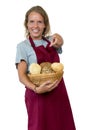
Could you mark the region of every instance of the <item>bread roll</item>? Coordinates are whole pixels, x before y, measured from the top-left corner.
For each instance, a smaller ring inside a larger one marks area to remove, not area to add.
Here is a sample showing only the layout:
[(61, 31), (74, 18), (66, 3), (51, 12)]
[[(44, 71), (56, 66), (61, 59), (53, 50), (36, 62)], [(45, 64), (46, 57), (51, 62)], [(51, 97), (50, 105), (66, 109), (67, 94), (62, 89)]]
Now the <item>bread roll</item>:
[(54, 72), (51, 67), (51, 63), (49, 62), (43, 62), (40, 64), (41, 68), (41, 72), (42, 74), (45, 73), (43, 74), (50, 73)]
[(29, 72), (32, 74), (40, 74), (41, 70), (41, 66), (40, 65), (36, 63), (32, 63), (29, 67)]
[(51, 64), (51, 68), (56, 72), (59, 71), (63, 71), (64, 67), (62, 63), (55, 62)]

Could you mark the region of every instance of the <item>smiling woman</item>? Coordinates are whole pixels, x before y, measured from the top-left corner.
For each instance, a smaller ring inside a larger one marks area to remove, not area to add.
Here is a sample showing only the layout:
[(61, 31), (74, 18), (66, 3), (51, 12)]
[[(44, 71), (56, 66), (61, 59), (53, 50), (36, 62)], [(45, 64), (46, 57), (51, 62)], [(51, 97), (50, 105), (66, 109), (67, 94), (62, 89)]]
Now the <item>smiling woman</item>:
[(59, 54), (57, 53), (61, 53), (62, 39), (58, 41), (58, 36), (60, 39), (60, 36), (54, 35), (54, 41), (52, 36), (52, 38), (53, 42), (51, 44), (51, 41), (49, 37), (46, 36), (49, 35), (50, 29), (49, 19), (47, 14), (45, 10), (41, 7), (39, 6), (35, 6), (30, 9), (27, 12), (25, 16), (25, 20), (24, 24), (26, 29), (27, 39), (23, 41), (17, 45), (16, 62), (16, 64), (18, 71), (19, 78), (20, 82), (24, 84), (26, 88), (25, 95), (25, 100), (28, 116), (28, 130), (75, 130), (75, 126), (74, 122), (71, 108), (66, 88), (63, 77), (60, 79), (55, 80), (53, 83), (50, 80), (50, 79), (44, 82), (40, 85), (38, 86), (34, 84), (34, 83), (30, 81), (27, 75), (29, 71), (30, 65), (32, 65), (32, 63), (36, 63), (41, 64), (44, 62), (48, 62), (52, 63), (56, 62), (59, 63), (60, 61)]

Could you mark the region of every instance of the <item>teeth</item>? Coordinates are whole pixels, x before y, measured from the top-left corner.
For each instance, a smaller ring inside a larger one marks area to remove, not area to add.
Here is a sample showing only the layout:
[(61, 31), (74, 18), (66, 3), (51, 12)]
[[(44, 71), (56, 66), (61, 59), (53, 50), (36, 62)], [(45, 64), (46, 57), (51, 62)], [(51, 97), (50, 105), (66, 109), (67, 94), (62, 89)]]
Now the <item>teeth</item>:
[(36, 29), (34, 30), (32, 31), (34, 32), (38, 32), (38, 30)]

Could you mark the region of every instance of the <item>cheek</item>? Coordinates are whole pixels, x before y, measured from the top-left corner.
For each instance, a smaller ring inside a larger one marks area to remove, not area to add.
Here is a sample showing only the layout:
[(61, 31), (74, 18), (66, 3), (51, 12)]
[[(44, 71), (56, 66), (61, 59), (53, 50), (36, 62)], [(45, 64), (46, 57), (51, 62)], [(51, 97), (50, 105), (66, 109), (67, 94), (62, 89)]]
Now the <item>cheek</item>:
[(28, 24), (27, 25), (28, 30), (32, 27), (30, 26), (32, 25)]
[(44, 25), (41, 27), (43, 31), (45, 29), (45, 25)]
[(43, 28), (45, 28), (46, 27), (44, 23)]

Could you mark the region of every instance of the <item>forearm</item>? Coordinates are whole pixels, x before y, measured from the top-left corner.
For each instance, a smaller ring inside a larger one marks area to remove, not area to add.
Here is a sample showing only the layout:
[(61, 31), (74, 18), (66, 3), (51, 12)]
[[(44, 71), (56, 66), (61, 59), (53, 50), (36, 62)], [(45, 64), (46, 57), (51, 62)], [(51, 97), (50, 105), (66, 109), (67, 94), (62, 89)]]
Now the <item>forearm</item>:
[(18, 71), (19, 81), (23, 84), (30, 89), (34, 90), (35, 88), (35, 86), (29, 79), (26, 72), (28, 71), (26, 71), (27, 69), (27, 63), (25, 61), (21, 61), (18, 65)]
[(23, 75), (19, 75), (19, 81), (23, 84), (28, 88), (34, 91), (36, 86), (30, 81), (27, 75), (28, 74), (21, 74)]

